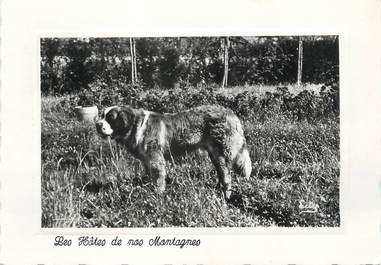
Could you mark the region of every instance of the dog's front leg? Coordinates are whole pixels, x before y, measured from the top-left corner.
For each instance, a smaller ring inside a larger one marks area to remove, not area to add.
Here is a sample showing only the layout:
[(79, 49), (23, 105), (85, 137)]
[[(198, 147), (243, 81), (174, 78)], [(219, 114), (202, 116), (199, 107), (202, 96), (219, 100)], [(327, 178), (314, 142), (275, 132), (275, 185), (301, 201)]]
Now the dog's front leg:
[(157, 190), (160, 193), (164, 192), (165, 188), (165, 181), (166, 173), (165, 164), (165, 160), (162, 152), (157, 151), (153, 151), (149, 153), (147, 158), (145, 162), (145, 166), (152, 180), (155, 182)]

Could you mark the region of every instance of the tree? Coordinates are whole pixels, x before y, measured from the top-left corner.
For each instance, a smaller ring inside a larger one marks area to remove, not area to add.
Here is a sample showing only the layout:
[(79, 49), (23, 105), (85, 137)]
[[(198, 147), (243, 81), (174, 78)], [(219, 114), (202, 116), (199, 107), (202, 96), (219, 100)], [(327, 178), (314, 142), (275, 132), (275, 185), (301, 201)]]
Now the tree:
[(229, 69), (228, 66), (229, 56), (228, 52), (230, 44), (229, 37), (225, 37), (224, 40), (224, 72), (222, 84), (222, 87), (226, 87), (228, 82), (228, 73)]
[(72, 92), (77, 91), (84, 88), (87, 88), (89, 83), (95, 80), (95, 75), (89, 71), (88, 66), (87, 59), (91, 56), (93, 48), (92, 47), (88, 40), (79, 38), (69, 38), (63, 50), (63, 51), (69, 59), (66, 72), (67, 84), (71, 89)]
[(55, 86), (57, 86), (57, 74), (54, 70), (54, 58), (58, 55), (60, 48), (60, 40), (56, 38), (42, 38), (41, 41), (41, 72), (42, 76), (41, 89), (46, 93), (51, 93), (55, 92)]
[(178, 81), (180, 76), (183, 69), (180, 60), (180, 56), (178, 50), (169, 42), (172, 40), (168, 40), (167, 45), (163, 46), (160, 52), (160, 56), (158, 62), (158, 69), (160, 84), (162, 88), (168, 89), (173, 88)]
[(297, 84), (300, 86), (302, 80), (302, 76), (303, 58), (303, 41), (302, 36), (299, 36), (298, 54), (298, 67), (297, 80)]
[(132, 84), (135, 84), (137, 82), (137, 78), (136, 61), (136, 47), (134, 38), (130, 38), (130, 45), (131, 63), (131, 78)]

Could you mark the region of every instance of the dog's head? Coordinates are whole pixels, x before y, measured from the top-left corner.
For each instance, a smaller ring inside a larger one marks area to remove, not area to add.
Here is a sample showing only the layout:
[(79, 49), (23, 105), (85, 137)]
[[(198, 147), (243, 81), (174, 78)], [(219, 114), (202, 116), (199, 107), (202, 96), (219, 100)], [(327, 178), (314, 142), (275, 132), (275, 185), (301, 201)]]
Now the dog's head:
[(124, 107), (112, 106), (114, 107), (109, 107), (105, 109), (101, 115), (99, 120), (97, 120), (96, 125), (97, 132), (103, 137), (109, 137), (113, 138), (126, 135), (132, 127), (134, 120), (135, 115), (133, 109), (128, 107)]

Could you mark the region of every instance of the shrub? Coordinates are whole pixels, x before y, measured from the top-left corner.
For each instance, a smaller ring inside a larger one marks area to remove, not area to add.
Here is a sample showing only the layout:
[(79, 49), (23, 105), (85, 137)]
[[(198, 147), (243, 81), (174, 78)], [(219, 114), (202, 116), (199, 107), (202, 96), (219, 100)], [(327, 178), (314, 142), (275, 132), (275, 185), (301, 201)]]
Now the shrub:
[(212, 87), (208, 86), (190, 87), (185, 91), (184, 88), (176, 88), (164, 91), (156, 89), (148, 90), (141, 84), (128, 84), (121, 82), (117, 82), (109, 84), (102, 80), (97, 80), (89, 85), (89, 88), (82, 91), (79, 94), (64, 98), (61, 103), (62, 107), (74, 109), (77, 105), (86, 105), (95, 104), (100, 109), (114, 105), (129, 105), (135, 108), (142, 108), (161, 113), (172, 113), (177, 112), (201, 105), (214, 104), (218, 104), (234, 111), (239, 117), (253, 121), (270, 119), (274, 117), (286, 117), (298, 121), (305, 120), (311, 122), (321, 119), (338, 116), (339, 112), (339, 89), (337, 83), (333, 83), (325, 85), (316, 93), (306, 89), (297, 94), (292, 94), (287, 87), (277, 87), (274, 92), (267, 91), (262, 97), (250, 91), (241, 92), (235, 95), (218, 92)]

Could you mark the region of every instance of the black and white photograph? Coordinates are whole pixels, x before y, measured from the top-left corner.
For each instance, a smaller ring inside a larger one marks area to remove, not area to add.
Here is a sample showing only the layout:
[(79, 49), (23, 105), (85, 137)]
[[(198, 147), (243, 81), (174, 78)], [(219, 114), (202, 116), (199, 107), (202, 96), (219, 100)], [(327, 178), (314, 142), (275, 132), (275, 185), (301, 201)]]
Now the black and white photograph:
[(41, 133), (41, 228), (156, 227), (340, 227), (340, 166), (339, 35), (290, 35), (286, 36), (216, 36), (190, 37), (40, 38)]
[(307, 264), (380, 264), (381, 258), (381, 121), (381, 60), (381, 1), (367, 0), (363, 1), (325, 0), (318, 1), (210, 0), (197, 1), (153, 0), (80, 0), (4, 0), (0, 5), (0, 264)]

